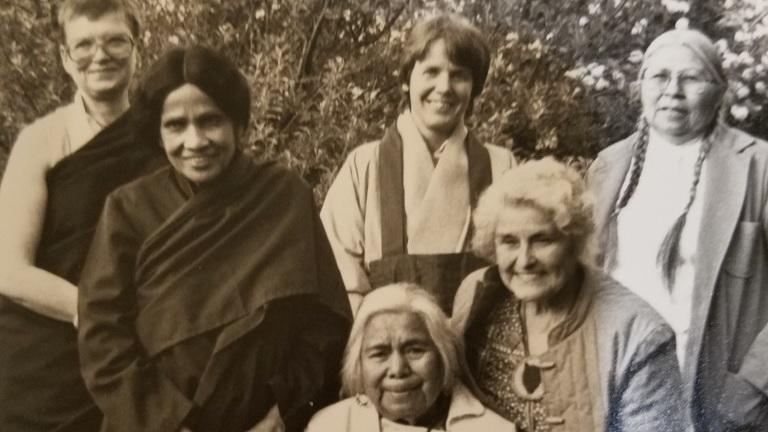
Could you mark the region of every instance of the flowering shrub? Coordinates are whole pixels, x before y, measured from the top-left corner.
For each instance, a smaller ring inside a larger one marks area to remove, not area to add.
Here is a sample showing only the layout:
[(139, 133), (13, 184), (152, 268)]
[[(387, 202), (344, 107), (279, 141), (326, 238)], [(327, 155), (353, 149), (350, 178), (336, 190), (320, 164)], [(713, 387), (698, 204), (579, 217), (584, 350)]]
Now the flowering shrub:
[[(768, 137), (766, 106), (768, 91), (768, 10), (765, 0), (563, 0), (559, 2), (488, 0), (208, 0), (136, 0), (144, 23), (139, 53), (144, 67), (169, 46), (202, 43), (224, 52), (242, 68), (251, 84), (253, 113), (246, 150), (258, 157), (278, 158), (300, 171), (314, 186), (320, 200), (339, 165), (354, 146), (381, 136), (385, 127), (395, 120), (401, 92), (396, 70), (403, 39), (416, 20), (437, 10), (457, 12), (481, 27), (495, 51), (486, 88), (477, 101), (471, 121), (481, 141), (511, 148), (521, 159), (550, 154), (585, 165), (601, 148), (633, 132), (639, 113), (636, 79), (643, 51), (653, 38), (677, 23), (703, 29), (717, 42), (731, 86), (728, 121), (758, 136)], [(59, 63), (55, 0), (20, 0), (0, 3), (0, 119), (0, 169), (20, 127), (70, 99), (73, 88)]]

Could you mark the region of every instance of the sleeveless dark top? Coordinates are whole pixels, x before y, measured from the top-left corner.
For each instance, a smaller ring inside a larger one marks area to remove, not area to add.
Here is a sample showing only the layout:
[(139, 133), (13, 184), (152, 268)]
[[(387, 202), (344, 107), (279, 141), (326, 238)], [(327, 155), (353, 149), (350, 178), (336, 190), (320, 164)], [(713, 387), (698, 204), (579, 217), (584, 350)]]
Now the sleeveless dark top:
[[(7, 432), (62, 431), (94, 432), (100, 427), (101, 415), (88, 394), (81, 377), (77, 349), (77, 332), (72, 324), (44, 317), (0, 295), (0, 430)], [(56, 164), (46, 175), (48, 195), (45, 218), (35, 262), (36, 266), (77, 284), (106, 196), (117, 187), (163, 165), (164, 157), (159, 146), (134, 143), (131, 116), (127, 113), (101, 131), (85, 145)]]
[[(373, 289), (395, 282), (411, 282), (419, 284), (433, 294), (444, 311), (450, 315), (455, 294), (462, 280), (470, 273), (482, 267), (487, 266), (488, 262), (469, 252), (438, 254), (408, 254), (403, 179), (403, 145), (402, 140), (395, 126), (390, 126), (380, 144), (379, 171), (379, 182), (381, 194), (380, 213), (382, 228), (382, 258), (369, 263), (369, 280)], [(470, 205), (474, 208), (481, 193), (492, 181), (490, 156), (486, 148), (478, 143), (470, 133), (465, 141), (468, 163)], [(466, 238), (471, 238), (472, 226)], [(440, 223), (438, 215), (434, 223)]]

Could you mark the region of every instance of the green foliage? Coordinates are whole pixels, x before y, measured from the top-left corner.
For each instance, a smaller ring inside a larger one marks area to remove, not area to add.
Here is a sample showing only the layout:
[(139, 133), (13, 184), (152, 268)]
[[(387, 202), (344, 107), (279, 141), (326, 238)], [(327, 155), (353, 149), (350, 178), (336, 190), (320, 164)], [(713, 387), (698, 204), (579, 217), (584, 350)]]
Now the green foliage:
[[(768, 45), (766, 7), (760, 0), (693, 1), (663, 0), (564, 0), (557, 2), (518, 0), (137, 0), (144, 27), (140, 45), (140, 64), (147, 65), (169, 46), (200, 43), (224, 52), (242, 68), (251, 84), (253, 113), (246, 149), (256, 157), (278, 158), (303, 173), (321, 199), (339, 165), (353, 147), (379, 137), (396, 116), (401, 95), (396, 71), (403, 39), (415, 20), (435, 11), (451, 11), (463, 15), (482, 28), (495, 52), (486, 89), (476, 102), (471, 120), (481, 141), (509, 147), (522, 159), (549, 154), (584, 165), (603, 147), (633, 132), (639, 112), (633, 89), (643, 48), (659, 33), (673, 27), (681, 17), (688, 17), (692, 27), (702, 27), (719, 42), (734, 95), (729, 121), (758, 135), (768, 137), (765, 107), (768, 81)], [(0, 99), (0, 167), (20, 127), (71, 98), (73, 88), (59, 63), (58, 30), (55, 26), (55, 0), (0, 0)]]

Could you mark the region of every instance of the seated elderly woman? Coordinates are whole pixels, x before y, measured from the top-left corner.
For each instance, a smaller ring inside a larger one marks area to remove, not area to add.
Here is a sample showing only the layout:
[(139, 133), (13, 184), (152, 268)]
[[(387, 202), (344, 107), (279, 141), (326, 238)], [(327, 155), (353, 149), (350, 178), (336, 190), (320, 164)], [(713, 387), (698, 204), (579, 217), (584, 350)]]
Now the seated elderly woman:
[(676, 362), (674, 336), (669, 326), (644, 301), (589, 265), (589, 240), (593, 227), (590, 197), (580, 176), (575, 170), (551, 159), (526, 163), (508, 171), (482, 195), (474, 214), (477, 228), (473, 242), (474, 251), (497, 264), (470, 274), (457, 292), (453, 321), (465, 338), (469, 369), (484, 403), (526, 431), (682, 431), (681, 380)]
[(244, 431), (250, 428), (260, 431), (302, 430), (311, 414), (339, 394), (336, 375), (352, 316), (329, 244), (315, 210), (312, 191), (299, 177), (271, 162), (255, 163), (237, 150), (248, 122), (250, 98), (245, 77), (227, 60), (209, 49), (195, 47), (169, 50), (147, 71), (134, 104), (139, 113), (139, 136), (164, 148), (171, 165), (121, 188), (108, 197), (81, 280), (79, 345), (83, 377), (105, 419), (101, 431)]
[(310, 422), (307, 432), (346, 431), (365, 432), (382, 431), (515, 431), (515, 426), (482, 405), (462, 382), (464, 364), (462, 344), (459, 338), (449, 326), (448, 319), (431, 295), (417, 285), (409, 284), (393, 284), (375, 290), (364, 297), (357, 314), (346, 350), (342, 373), (343, 393), (350, 397), (319, 412)]

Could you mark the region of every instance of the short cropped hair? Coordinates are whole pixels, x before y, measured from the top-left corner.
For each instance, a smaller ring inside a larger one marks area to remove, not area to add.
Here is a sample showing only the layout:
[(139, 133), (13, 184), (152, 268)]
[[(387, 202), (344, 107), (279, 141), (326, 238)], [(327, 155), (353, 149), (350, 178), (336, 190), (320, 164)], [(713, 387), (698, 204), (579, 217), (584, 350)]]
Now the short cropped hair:
[[(406, 41), (399, 69), (399, 77), (402, 84), (408, 85), (410, 81), (410, 76), (416, 62), (424, 59), (432, 44), (440, 39), (444, 41), (448, 57), (455, 64), (470, 70), (473, 84), (471, 97), (472, 101), (480, 94), (483, 88), (488, 74), (490, 63), (490, 49), (482, 33), (465, 19), (456, 15), (440, 15), (417, 23), (411, 31)], [(404, 95), (406, 104), (409, 100), (407, 90)]]
[(66, 39), (65, 24), (69, 21), (76, 17), (84, 16), (90, 19), (96, 19), (109, 13), (122, 13), (134, 39), (138, 39), (140, 30), (140, 22), (135, 10), (129, 0), (65, 0), (61, 5), (58, 12), (58, 23), (61, 33), (61, 42), (66, 44)]
[(473, 251), (479, 256), (495, 262), (495, 242), (497, 225), (500, 212), (507, 207), (517, 205), (527, 205), (541, 210), (549, 214), (560, 232), (570, 238), (579, 257), (579, 262), (584, 265), (592, 265), (591, 237), (594, 230), (593, 209), (593, 198), (579, 172), (551, 157), (540, 160), (529, 161), (508, 170), (482, 194), (473, 213), (473, 221), (475, 230), (472, 242)]
[(447, 317), (430, 294), (416, 284), (396, 283), (375, 289), (365, 296), (355, 318), (345, 352), (342, 369), (342, 393), (346, 396), (365, 393), (362, 375), (361, 360), (365, 328), (370, 320), (378, 314), (390, 312), (407, 312), (415, 314), (424, 324), (438, 352), (443, 368), (442, 390), (448, 393), (452, 390), (455, 381), (465, 369), (463, 363), (463, 342), (450, 325)]
[(186, 48), (172, 48), (160, 56), (147, 70), (140, 82), (132, 102), (132, 107), (136, 120), (138, 138), (154, 144), (160, 144), (160, 120), (166, 97), (173, 91), (185, 84), (193, 84), (210, 97), (234, 125), (236, 131), (246, 129), (250, 116), (250, 91), (246, 78), (231, 61), (217, 52), (203, 46), (194, 46)]

